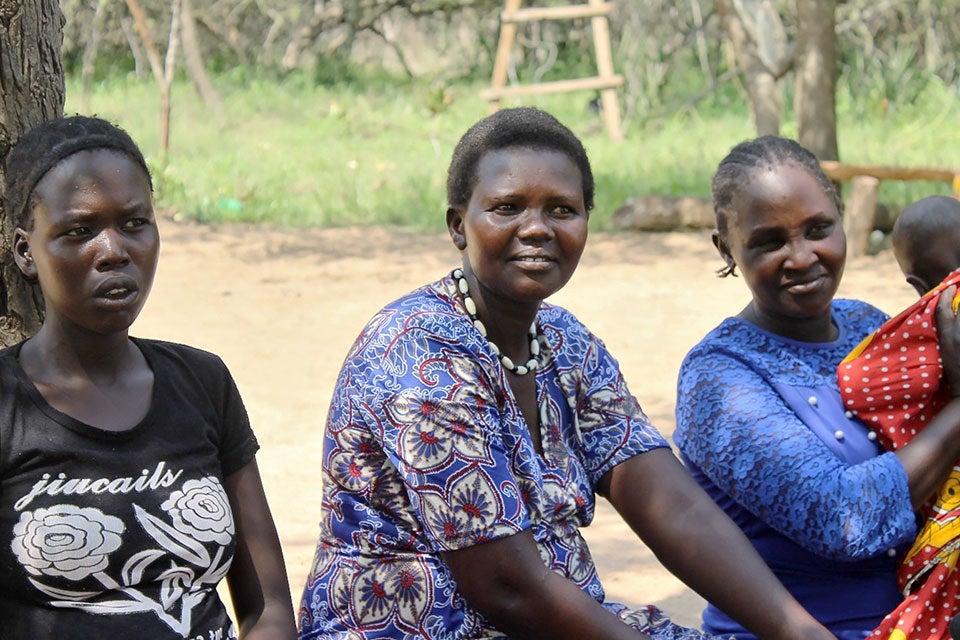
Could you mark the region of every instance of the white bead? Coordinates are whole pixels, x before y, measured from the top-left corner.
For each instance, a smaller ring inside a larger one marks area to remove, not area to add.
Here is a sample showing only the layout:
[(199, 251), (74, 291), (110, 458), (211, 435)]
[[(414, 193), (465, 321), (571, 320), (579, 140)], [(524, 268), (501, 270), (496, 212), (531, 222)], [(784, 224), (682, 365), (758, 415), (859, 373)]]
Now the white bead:
[(812, 406), (817, 406), (818, 402), (816, 396), (810, 396), (808, 399), (808, 403)]
[(487, 333), (485, 327), (481, 321), (479, 320), (474, 320), (474, 325), (481, 334), (482, 336), (487, 337)]
[(501, 362), (505, 368), (510, 369), (514, 369), (514, 364), (509, 357), (505, 355), (500, 355)]
[(887, 555), (892, 558), (893, 557), (895, 557), (897, 553), (896, 549), (892, 548), (887, 551)]
[(854, 415), (851, 411), (850, 412), (849, 410), (845, 412), (845, 417), (848, 419), (852, 419)]
[(535, 356), (540, 353), (540, 347), (539, 342), (536, 338), (532, 340), (531, 339), (530, 348), (531, 355)]
[(869, 431), (867, 434), (867, 438), (872, 441), (874, 441), (877, 439), (877, 435), (874, 431)]
[(529, 370), (534, 370), (538, 367), (538, 363), (536, 359), (531, 358), (527, 363), (526, 365)]
[(517, 375), (525, 375), (528, 371), (528, 370), (525, 366), (521, 365), (516, 367), (516, 368), (513, 372)]
[(453, 277), (458, 280), (462, 279), (464, 274), (463, 275), (463, 271), (459, 268), (455, 268), (452, 273)]
[(500, 350), (498, 346), (494, 343), (488, 341), (488, 343), (494, 352), (499, 358), (500, 355)]
[(843, 440), (845, 436), (844, 432), (841, 430), (836, 430), (834, 434), (835, 438), (839, 441)]
[(462, 279), (457, 280), (458, 288), (462, 294), (467, 294), (469, 291), (469, 285), (465, 279), (461, 278)]
[[(475, 316), (477, 314), (477, 310), (476, 305), (472, 298), (473, 297), (464, 297), (463, 299), (464, 305), (467, 311), (471, 316)], [(465, 282), (464, 280), (460, 282)]]

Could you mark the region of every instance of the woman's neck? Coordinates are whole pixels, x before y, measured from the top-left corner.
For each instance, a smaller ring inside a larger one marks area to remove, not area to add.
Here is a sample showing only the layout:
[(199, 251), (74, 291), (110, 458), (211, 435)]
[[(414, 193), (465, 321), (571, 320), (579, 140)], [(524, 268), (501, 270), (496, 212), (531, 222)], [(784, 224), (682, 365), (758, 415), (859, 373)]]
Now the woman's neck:
[(535, 322), (539, 303), (521, 302), (507, 299), (494, 293), (482, 285), (473, 274), (465, 270), (465, 276), (468, 280), (471, 293), (477, 307), (477, 316), (487, 329), (487, 338), (496, 345), (501, 351), (515, 362), (522, 362), (530, 357), (530, 327)]
[(34, 379), (51, 380), (59, 378), (82, 377), (92, 380), (113, 381), (141, 363), (139, 352), (125, 331), (101, 335), (82, 330), (55, 327), (45, 322), (36, 335), (26, 342), (20, 352), (20, 361), (25, 371)]
[(759, 309), (755, 303), (751, 301), (737, 316), (775, 335), (802, 342), (817, 342), (821, 343), (834, 341), (838, 338), (839, 330), (833, 321), (831, 309), (814, 317), (800, 318), (770, 314)]

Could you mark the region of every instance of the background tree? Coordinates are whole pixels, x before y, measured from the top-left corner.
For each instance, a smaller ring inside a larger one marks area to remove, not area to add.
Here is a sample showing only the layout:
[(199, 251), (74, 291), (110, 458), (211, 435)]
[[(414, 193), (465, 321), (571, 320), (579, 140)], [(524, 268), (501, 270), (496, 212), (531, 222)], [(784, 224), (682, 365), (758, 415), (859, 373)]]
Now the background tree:
[(721, 18), (724, 32), (731, 45), (736, 63), (743, 75), (753, 122), (758, 135), (779, 135), (782, 112), (782, 90), (777, 81), (793, 67), (793, 53), (788, 44), (786, 32), (782, 21), (773, 4), (766, 0), (717, 0), (716, 5)]
[(835, 18), (836, 0), (796, 0), (798, 29), (797, 38), (795, 98), (795, 109), (799, 142), (810, 150), (821, 160), (839, 160), (836, 120), (837, 42)]
[(64, 72), (61, 58), (64, 18), (57, 0), (24, 0), (20, 2), (0, 2), (0, 157), (4, 162), (0, 164), (0, 345), (11, 345), (34, 333), (40, 326), (42, 303), (38, 289), (26, 282), (13, 261), (11, 243), (14, 227), (4, 207), (5, 158), (24, 132), (46, 120), (62, 115), (65, 96)]

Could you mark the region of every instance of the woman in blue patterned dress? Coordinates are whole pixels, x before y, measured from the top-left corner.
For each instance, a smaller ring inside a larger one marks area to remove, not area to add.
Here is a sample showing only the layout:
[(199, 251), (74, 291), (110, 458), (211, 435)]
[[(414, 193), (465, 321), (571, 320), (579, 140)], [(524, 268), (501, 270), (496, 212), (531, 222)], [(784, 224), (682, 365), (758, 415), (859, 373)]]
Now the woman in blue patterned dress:
[[(954, 399), (911, 443), (894, 453), (882, 453), (870, 431), (842, 407), (835, 368), (856, 345), (886, 319), (886, 315), (861, 301), (834, 299), (845, 262), (846, 246), (837, 194), (813, 154), (792, 140), (769, 136), (738, 144), (720, 164), (712, 186), (717, 221), (714, 242), (727, 265), (720, 275), (741, 271), (753, 299), (737, 316), (725, 320), (690, 351), (680, 369), (675, 439), (694, 477), (742, 529), (785, 586), (810, 613), (843, 640), (864, 639), (902, 599), (894, 579), (900, 555), (916, 536), (915, 509), (930, 497), (960, 454), (960, 400)], [(960, 381), (960, 325), (947, 304), (937, 309), (940, 339), (948, 381)], [(705, 630), (750, 639), (755, 635), (722, 611), (723, 604), (711, 602), (704, 614)], [(891, 368), (899, 356), (891, 354)]]
[(636, 611), (607, 601), (579, 527), (591, 523), (597, 493), (606, 497), (671, 570), (707, 597), (714, 598), (757, 634), (770, 638), (825, 638), (832, 637), (803, 611), (769, 572), (740, 532), (695, 484), (641, 410), (606, 347), (568, 311), (542, 301), (560, 289), (573, 274), (585, 244), (594, 186), (587, 155), (578, 139), (553, 117), (534, 108), (503, 110), (475, 124), (456, 146), (448, 176), (448, 229), (462, 257), (462, 268), (385, 306), (363, 330), (347, 356), (337, 382), (326, 427), (320, 540), (299, 613), (301, 638), (706, 638), (701, 632), (676, 626), (653, 606)]

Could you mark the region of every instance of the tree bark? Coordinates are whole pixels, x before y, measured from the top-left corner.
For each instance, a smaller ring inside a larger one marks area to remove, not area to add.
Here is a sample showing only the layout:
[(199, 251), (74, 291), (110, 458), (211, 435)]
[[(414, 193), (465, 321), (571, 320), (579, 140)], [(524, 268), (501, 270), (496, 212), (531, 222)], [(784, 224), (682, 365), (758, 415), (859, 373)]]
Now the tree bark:
[(869, 236), (874, 228), (876, 213), (880, 180), (871, 176), (860, 175), (853, 178), (851, 196), (846, 204), (843, 225), (847, 238), (848, 258), (859, 257), (866, 254), (869, 246)]
[(13, 260), (12, 247), (14, 225), (3, 205), (5, 186), (5, 160), (11, 149), (25, 132), (45, 121), (62, 115), (65, 97), (64, 74), (61, 53), (64, 19), (58, 0), (25, 0), (21, 2), (0, 2), (0, 160), (0, 233), (0, 344), (7, 346), (16, 343), (38, 331), (42, 317), (42, 300), (39, 290), (23, 278)]
[(797, 0), (797, 19), (798, 23), (797, 42), (795, 104), (799, 142), (811, 151), (821, 160), (838, 160), (835, 93), (838, 72), (835, 16), (836, 0)]
[(783, 26), (775, 10), (765, 2), (742, 0), (717, 0), (716, 5), (724, 30), (732, 46), (736, 63), (743, 76), (747, 91), (752, 118), (758, 135), (779, 135), (782, 101), (782, 92), (776, 81), (789, 69), (789, 51)]
[(93, 81), (95, 73), (95, 65), (97, 57), (101, 31), (103, 27), (106, 14), (106, 7), (108, 0), (97, 0), (94, 16), (92, 20), (87, 42), (83, 50), (81, 73), (81, 113), (89, 113)]
[(218, 93), (210, 80), (206, 70), (196, 32), (196, 23), (191, 4), (189, 0), (182, 0), (181, 15), (181, 37), (183, 49), (185, 67), (193, 85), (201, 96), (208, 108), (212, 110), (218, 122), (222, 122), (224, 118), (223, 104)]
[(160, 150), (165, 162), (169, 147), (170, 116), (172, 108), (171, 91), (176, 59), (176, 50), (179, 39), (179, 35), (181, 0), (171, 0), (171, 23), (165, 60), (161, 61), (159, 52), (153, 40), (145, 13), (137, 0), (126, 0), (127, 6), (134, 20), (136, 29), (149, 61), (152, 72), (160, 90), (161, 110), (160, 117), (161, 121)]

